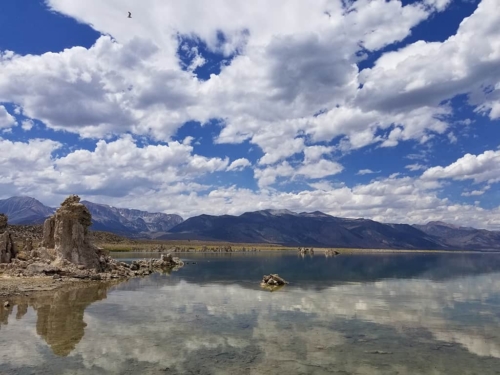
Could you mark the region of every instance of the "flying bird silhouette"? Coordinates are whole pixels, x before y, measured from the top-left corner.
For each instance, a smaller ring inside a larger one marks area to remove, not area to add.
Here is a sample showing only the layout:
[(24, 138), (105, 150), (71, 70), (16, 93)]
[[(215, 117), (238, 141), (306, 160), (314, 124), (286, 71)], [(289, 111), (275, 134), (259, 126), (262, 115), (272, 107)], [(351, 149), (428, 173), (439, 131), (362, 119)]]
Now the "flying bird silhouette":
[(132, 18), (131, 13), (129, 10), (128, 14), (128, 18)]

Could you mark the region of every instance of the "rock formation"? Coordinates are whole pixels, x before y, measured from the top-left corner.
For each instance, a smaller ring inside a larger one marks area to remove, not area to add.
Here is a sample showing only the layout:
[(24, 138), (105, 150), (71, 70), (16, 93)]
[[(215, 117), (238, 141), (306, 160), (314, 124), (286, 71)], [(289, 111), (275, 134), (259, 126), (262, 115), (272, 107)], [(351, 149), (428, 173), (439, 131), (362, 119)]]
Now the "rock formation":
[(23, 250), (22, 251), (28, 254), (30, 254), (33, 249), (33, 243), (32, 239), (28, 238), (25, 238), (23, 246)]
[(44, 224), (44, 236), (42, 246), (49, 249), (54, 248), (57, 263), (61, 263), (64, 260), (76, 265), (80, 265), (88, 269), (101, 270), (100, 255), (98, 249), (90, 243), (88, 229), (92, 224), (90, 211), (84, 205), (80, 203), (80, 197), (73, 195), (67, 198), (53, 216), (47, 219)]
[(15, 250), (9, 233), (5, 232), (0, 238), (0, 263), (9, 263), (0, 266), (0, 273), (4, 272), (11, 275), (20, 276), (51, 276), (58, 279), (64, 277), (80, 279), (101, 280), (116, 279), (148, 275), (154, 272), (167, 270), (182, 266), (183, 262), (169, 254), (158, 259), (137, 261), (130, 264), (119, 262), (113, 259), (104, 251), (91, 243), (88, 229), (91, 224), (91, 215), (88, 209), (81, 203), (79, 196), (73, 195), (67, 198), (53, 216), (47, 219), (44, 224), (42, 246), (28, 252), (32, 245), (29, 241), (24, 242), (26, 251), (17, 260)]
[(314, 249), (312, 248), (299, 248), (298, 251), (299, 255), (304, 256), (307, 254), (311, 255), (312, 257), (314, 254)]
[(0, 213), (0, 231), (7, 229), (8, 219), (6, 215)]
[(325, 257), (336, 256), (340, 254), (339, 252), (332, 249), (329, 249), (325, 251)]
[(277, 274), (271, 274), (269, 275), (265, 275), (262, 280), (261, 285), (261, 286), (271, 288), (273, 288), (285, 285), (289, 283), (286, 281)]
[(7, 216), (3, 214), (0, 214), (0, 231), (4, 231), (0, 235), (0, 263), (11, 263), (12, 259), (16, 258), (16, 251), (14, 242), (11, 234), (7, 228)]

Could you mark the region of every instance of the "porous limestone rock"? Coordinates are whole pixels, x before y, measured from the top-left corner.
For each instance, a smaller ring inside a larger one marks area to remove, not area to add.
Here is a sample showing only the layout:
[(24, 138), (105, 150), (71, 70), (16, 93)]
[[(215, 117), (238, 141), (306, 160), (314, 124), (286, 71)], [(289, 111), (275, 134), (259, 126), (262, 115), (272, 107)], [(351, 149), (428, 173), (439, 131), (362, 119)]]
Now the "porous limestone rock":
[(45, 220), (43, 227), (43, 232), (42, 247), (50, 248), (54, 248), (55, 246), (54, 237), (55, 221), (55, 217), (53, 216)]
[(33, 244), (32, 239), (28, 238), (25, 238), (24, 241), (22, 250), (17, 254), (17, 258), (21, 260), (27, 260), (31, 257), (31, 253), (33, 249)]
[(54, 215), (46, 220), (44, 224), (44, 236), (42, 246), (48, 249), (55, 249), (56, 262), (60, 263), (63, 259), (77, 265), (81, 265), (88, 269), (101, 269), (99, 250), (95, 246), (90, 243), (88, 229), (92, 223), (90, 213), (86, 206), (80, 203), (80, 198), (76, 195), (71, 195), (64, 201)]
[(265, 275), (262, 280), (261, 285), (261, 286), (266, 287), (275, 287), (282, 286), (288, 284), (288, 282), (286, 281), (277, 274), (272, 274), (268, 275)]
[(0, 212), (0, 230), (5, 230), (7, 228), (8, 220), (7, 216), (5, 214), (1, 214)]
[[(111, 258), (104, 250), (93, 245), (90, 240), (88, 229), (91, 224), (91, 215), (88, 209), (81, 203), (79, 196), (73, 195), (66, 199), (52, 217), (48, 218), (44, 224), (43, 240), (41, 246), (28, 251), (33, 246), (31, 241), (26, 240), (22, 257), (14, 259), (16, 255), (12, 242), (0, 242), (0, 249), (9, 249), (1, 252), (0, 263), (5, 259), (7, 264), (0, 264), (0, 272), (11, 276), (28, 277), (52, 277), (58, 280), (62, 278), (81, 279), (96, 281), (102, 280), (119, 279), (148, 275), (154, 272), (161, 272), (178, 269), (183, 266), (183, 262), (170, 254), (162, 255), (160, 259), (154, 259), (135, 261), (130, 264), (119, 262)], [(10, 238), (7, 231), (0, 238)]]
[(7, 228), (7, 216), (3, 214), (0, 214), (0, 230), (4, 232), (0, 234), (0, 263), (11, 263), (12, 259), (16, 258), (16, 251), (14, 242), (11, 234)]
[(22, 251), (28, 253), (30, 253), (33, 249), (33, 243), (32, 239), (28, 238), (25, 238)]

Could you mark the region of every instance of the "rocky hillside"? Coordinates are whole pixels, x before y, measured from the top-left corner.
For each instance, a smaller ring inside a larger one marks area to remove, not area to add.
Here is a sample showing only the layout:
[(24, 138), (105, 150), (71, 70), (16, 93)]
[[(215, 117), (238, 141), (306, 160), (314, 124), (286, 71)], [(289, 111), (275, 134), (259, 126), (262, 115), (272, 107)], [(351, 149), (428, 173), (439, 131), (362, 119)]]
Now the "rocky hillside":
[(30, 225), (43, 223), (46, 218), (52, 215), (55, 211), (55, 209), (44, 205), (34, 198), (23, 196), (19, 196), (1, 200), (0, 201), (0, 213), (6, 214), (8, 217), (9, 224), (25, 224)]
[[(164, 233), (184, 220), (178, 215), (159, 213), (153, 213), (132, 209), (116, 208), (108, 205), (98, 204), (87, 201), (81, 202), (88, 208), (92, 215), (92, 230), (110, 232), (131, 237), (151, 237), (159, 233)], [(44, 205), (34, 198), (21, 196), (0, 200), (0, 213), (4, 213), (8, 216), (10, 224), (21, 224), (26, 225), (41, 224), (50, 216), (55, 212), (55, 209)]]
[(170, 233), (159, 238), (166, 239), (191, 239), (254, 243), (277, 243), (289, 246), (328, 246), (352, 248), (422, 249), (447, 249), (448, 247), (440, 240), (406, 224), (384, 224), (370, 220), (362, 219), (347, 219), (334, 217), (320, 212), (306, 213), (296, 213), (285, 210), (264, 210), (245, 213), (239, 216), (215, 216), (203, 215), (191, 218), (171, 229)]
[[(43, 225), (9, 225), (5, 228), (0, 228), (0, 234), (7, 230), (11, 233), (14, 240), (19, 247), (22, 248), (22, 243), (27, 239), (31, 240), (36, 247), (42, 240), (43, 234)], [(112, 233), (99, 231), (89, 231), (89, 237), (92, 242), (96, 244), (110, 244), (133, 243), (138, 241)]]
[(477, 229), (469, 227), (461, 227), (437, 221), (435, 222), (430, 222), (424, 225), (414, 225), (414, 227), (438, 239), (450, 247), (462, 249), (485, 250), (500, 250), (500, 232)]
[(88, 208), (92, 215), (92, 222), (93, 220), (92, 230), (105, 231), (130, 236), (144, 235), (145, 237), (157, 232), (166, 232), (170, 229), (183, 221), (182, 217), (173, 214), (155, 213), (131, 209), (116, 208), (108, 205), (98, 204), (87, 201), (81, 201)]
[[(239, 216), (224, 215), (220, 216), (200, 215), (184, 221), (179, 215), (152, 213), (133, 209), (119, 208), (87, 201), (82, 201), (92, 214), (92, 232), (108, 232), (132, 238), (178, 239), (243, 243), (269, 243), (296, 246), (364, 248), (472, 250), (500, 250), (500, 232), (455, 226), (440, 222), (431, 222), (425, 225), (387, 224), (365, 219), (349, 219), (336, 217), (319, 212), (303, 213), (296, 213), (286, 210), (265, 210), (245, 213)], [(54, 212), (53, 208), (45, 206), (34, 198), (26, 197), (14, 197), (0, 201), (0, 212), (9, 215), (9, 224), (32, 224), (41, 223)], [(34, 233), (35, 229), (27, 227), (26, 234)], [(121, 241), (114, 239), (106, 242)]]

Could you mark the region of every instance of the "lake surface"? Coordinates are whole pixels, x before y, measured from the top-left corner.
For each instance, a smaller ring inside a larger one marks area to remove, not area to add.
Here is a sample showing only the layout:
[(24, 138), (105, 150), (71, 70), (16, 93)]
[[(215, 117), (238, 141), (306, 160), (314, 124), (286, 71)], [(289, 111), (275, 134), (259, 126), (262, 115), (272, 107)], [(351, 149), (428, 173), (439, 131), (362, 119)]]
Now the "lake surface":
[[(17, 299), (9, 309), (0, 309), (0, 374), (363, 374), (500, 374), (500, 255), (490, 254), (344, 255), (328, 259), (321, 255), (302, 258), (293, 253), (262, 253), (245, 254), (184, 254), (183, 259), (188, 262), (183, 268), (170, 274), (157, 274), (115, 285), (100, 284), (92, 287), (76, 287), (56, 291), (47, 296)], [(276, 272), (291, 283), (276, 292), (263, 291), (259, 285), (262, 275)], [(131, 254), (116, 255), (130, 261)]]

